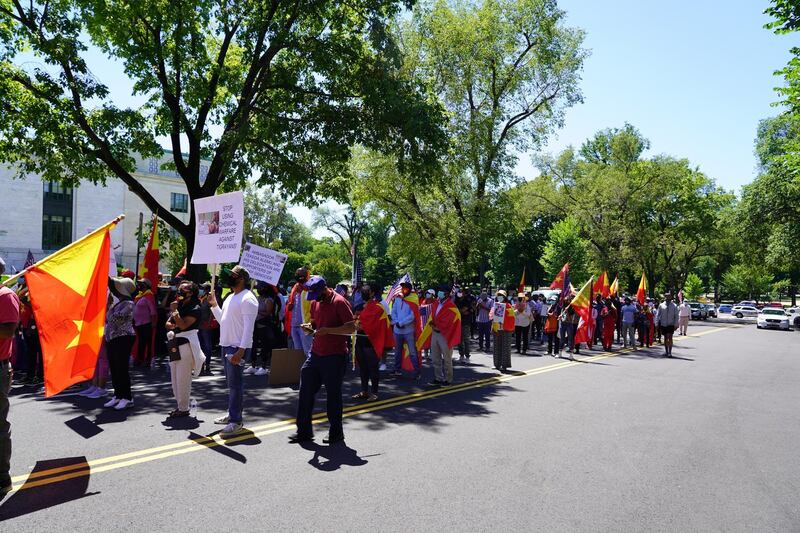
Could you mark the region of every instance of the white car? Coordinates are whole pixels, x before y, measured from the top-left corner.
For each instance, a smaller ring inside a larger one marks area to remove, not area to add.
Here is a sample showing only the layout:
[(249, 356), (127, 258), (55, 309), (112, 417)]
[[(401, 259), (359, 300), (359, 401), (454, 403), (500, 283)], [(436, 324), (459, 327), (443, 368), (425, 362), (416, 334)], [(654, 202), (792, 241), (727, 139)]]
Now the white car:
[(754, 317), (758, 316), (759, 312), (757, 308), (753, 306), (739, 305), (735, 305), (731, 310), (731, 315), (737, 318), (750, 317)]
[(790, 323), (794, 325), (796, 329), (800, 329), (800, 307), (793, 307), (786, 310), (786, 312), (790, 320)]
[(790, 326), (789, 317), (783, 309), (771, 308), (763, 308), (757, 317), (757, 328), (775, 328), (789, 331)]

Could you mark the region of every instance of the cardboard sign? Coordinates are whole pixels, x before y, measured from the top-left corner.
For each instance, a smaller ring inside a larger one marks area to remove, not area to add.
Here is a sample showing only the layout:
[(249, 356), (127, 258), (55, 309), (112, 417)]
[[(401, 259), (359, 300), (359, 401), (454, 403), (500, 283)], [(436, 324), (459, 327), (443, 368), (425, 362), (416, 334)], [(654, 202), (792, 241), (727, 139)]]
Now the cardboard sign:
[(504, 322), (505, 315), (506, 309), (506, 304), (503, 302), (499, 303), (496, 303), (494, 309), (494, 322), (501, 324)]
[(246, 243), (243, 249), (243, 252), (239, 264), (247, 270), (251, 278), (256, 280), (265, 282), (273, 285), (277, 285), (287, 260), (288, 256), (282, 253), (250, 243)]
[(274, 349), (272, 355), (269, 377), (268, 381), (269, 385), (297, 385), (300, 381), (300, 374), (301, 368), (307, 357), (303, 350), (299, 349)]
[(238, 261), (240, 255), (243, 232), (243, 194), (241, 190), (229, 193), (194, 200), (195, 220), (196, 224), (194, 248), (191, 260), (191, 264), (212, 264)]

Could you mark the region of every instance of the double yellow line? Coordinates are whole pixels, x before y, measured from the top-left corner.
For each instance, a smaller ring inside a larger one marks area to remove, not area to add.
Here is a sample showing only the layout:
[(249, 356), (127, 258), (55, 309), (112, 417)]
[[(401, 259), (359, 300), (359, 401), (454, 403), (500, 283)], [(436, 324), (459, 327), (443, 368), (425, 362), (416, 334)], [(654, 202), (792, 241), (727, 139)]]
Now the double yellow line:
[[(197, 438), (166, 445), (121, 454), (70, 465), (63, 466), (12, 477), (12, 491), (28, 489), (70, 479), (108, 471), (234, 443), (293, 429), (295, 425), (295, 418), (248, 428), (245, 433), (225, 440), (218, 435)], [(495, 376), (432, 390), (419, 392), (345, 408), (342, 417), (347, 418), (442, 396), (540, 374), (617, 356), (634, 350), (629, 348), (614, 352), (602, 352), (594, 356), (563, 361), (542, 367)], [(312, 424), (318, 424), (328, 421), (325, 413), (318, 413), (312, 417)], [(696, 337), (730, 328), (720, 327), (689, 336)], [(686, 337), (679, 337), (676, 341)]]

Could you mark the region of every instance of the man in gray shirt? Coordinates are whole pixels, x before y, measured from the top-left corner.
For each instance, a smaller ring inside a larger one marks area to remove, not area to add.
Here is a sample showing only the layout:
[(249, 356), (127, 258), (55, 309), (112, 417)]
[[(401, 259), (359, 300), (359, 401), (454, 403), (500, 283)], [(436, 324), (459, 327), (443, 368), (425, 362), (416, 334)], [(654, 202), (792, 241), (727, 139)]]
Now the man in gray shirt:
[(665, 353), (667, 357), (672, 357), (673, 338), (673, 334), (678, 324), (679, 312), (677, 306), (673, 303), (671, 293), (666, 293), (664, 302), (659, 306), (656, 318), (656, 325), (660, 330), (664, 338)]

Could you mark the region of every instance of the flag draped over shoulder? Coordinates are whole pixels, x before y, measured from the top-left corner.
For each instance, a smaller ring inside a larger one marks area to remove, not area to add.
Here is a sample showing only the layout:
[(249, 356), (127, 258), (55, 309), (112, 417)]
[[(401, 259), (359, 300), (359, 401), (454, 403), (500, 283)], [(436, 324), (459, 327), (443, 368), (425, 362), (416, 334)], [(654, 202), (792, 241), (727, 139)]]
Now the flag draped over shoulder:
[(401, 292), (401, 283), (411, 283), (410, 274), (406, 273), (398, 279), (392, 286), (389, 290), (384, 301), (388, 303), (387, 307), (390, 309), (395, 296)]
[(461, 343), (461, 316), (460, 312), (451, 299), (447, 298), (444, 302), (435, 302), (433, 312), (433, 326), (443, 335), (447, 342), (449, 349)]
[(644, 305), (646, 300), (647, 286), (647, 281), (644, 272), (643, 272), (637, 292), (636, 297), (640, 305)]
[(373, 300), (369, 300), (359, 315), (359, 320), (361, 327), (371, 343), (378, 359), (382, 357), (384, 350), (394, 346), (394, 339), (391, 324), (390, 326), (389, 316), (384, 306)]
[(580, 317), (575, 336), (575, 343), (585, 342), (589, 344), (590, 340), (593, 321), (591, 303), (592, 281), (591, 277), (583, 286), (573, 299), (570, 305)]
[(607, 298), (611, 293), (609, 284), (607, 272), (602, 272), (593, 285), (592, 290), (592, 295), (601, 294), (602, 298)]
[(86, 237), (67, 246), (29, 269), (25, 275), (39, 332), (44, 365), (45, 395), (49, 397), (76, 383), (93, 378), (104, 329), (110, 250), (110, 231), (116, 224), (116, 220)]
[(139, 272), (140, 278), (149, 280), (153, 291), (157, 289), (159, 283), (158, 268), (160, 256), (160, 247), (158, 231), (158, 219), (154, 216), (152, 230)]
[(416, 339), (416, 347), (418, 352), (421, 350), (430, 348), (432, 329), (433, 326), (432, 321), (432, 312), (433, 304), (424, 304), (420, 306), (420, 318), (421, 330), (419, 335)]
[(614, 295), (614, 296), (618, 295), (618, 277), (615, 277), (614, 281), (611, 284), (609, 290), (609, 295)]

